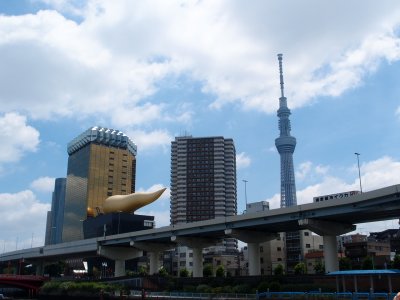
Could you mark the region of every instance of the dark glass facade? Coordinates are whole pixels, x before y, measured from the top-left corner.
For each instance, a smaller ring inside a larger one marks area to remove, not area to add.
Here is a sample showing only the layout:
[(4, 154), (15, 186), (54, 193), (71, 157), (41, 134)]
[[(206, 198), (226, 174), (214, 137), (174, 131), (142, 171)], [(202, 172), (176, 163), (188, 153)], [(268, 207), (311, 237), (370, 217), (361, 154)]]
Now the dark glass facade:
[(127, 213), (122, 212), (120, 213), (111, 213), (103, 215), (98, 216), (93, 218), (87, 218), (83, 223), (84, 239), (90, 238), (99, 237), (124, 233), (142, 230), (150, 229), (154, 227), (154, 216), (138, 215)]

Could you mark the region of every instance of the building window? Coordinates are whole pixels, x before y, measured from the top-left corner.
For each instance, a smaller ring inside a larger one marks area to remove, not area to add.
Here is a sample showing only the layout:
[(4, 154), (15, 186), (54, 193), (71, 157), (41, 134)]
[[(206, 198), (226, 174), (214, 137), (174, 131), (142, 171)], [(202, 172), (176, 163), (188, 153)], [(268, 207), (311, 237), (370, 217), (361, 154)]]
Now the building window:
[(277, 261), (282, 261), (282, 258), (277, 258)]
[(307, 231), (305, 231), (304, 234), (304, 236), (309, 236), (310, 233)]
[(263, 264), (264, 262), (263, 257), (260, 257), (260, 263)]
[(281, 247), (277, 247), (277, 251), (281, 251), (282, 250)]
[(263, 253), (263, 246), (260, 246), (260, 253)]
[(311, 245), (310, 244), (306, 244), (306, 248), (311, 248)]
[(186, 253), (180, 253), (180, 257), (182, 258), (186, 257)]

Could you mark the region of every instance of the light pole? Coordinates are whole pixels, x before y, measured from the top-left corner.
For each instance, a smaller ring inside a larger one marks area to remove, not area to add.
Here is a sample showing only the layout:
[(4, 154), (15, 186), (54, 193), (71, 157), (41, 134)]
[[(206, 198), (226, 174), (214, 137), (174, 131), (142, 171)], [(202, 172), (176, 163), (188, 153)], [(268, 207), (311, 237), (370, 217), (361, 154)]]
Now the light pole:
[(245, 186), (245, 201), (246, 207), (245, 205), (245, 210), (247, 210), (247, 183), (248, 181), (244, 179), (242, 181), (244, 182)]
[(362, 186), (361, 179), (360, 168), (359, 159), (360, 153), (355, 152), (354, 154), (358, 157), (357, 158), (358, 167), (359, 179), (360, 191), (362, 194)]

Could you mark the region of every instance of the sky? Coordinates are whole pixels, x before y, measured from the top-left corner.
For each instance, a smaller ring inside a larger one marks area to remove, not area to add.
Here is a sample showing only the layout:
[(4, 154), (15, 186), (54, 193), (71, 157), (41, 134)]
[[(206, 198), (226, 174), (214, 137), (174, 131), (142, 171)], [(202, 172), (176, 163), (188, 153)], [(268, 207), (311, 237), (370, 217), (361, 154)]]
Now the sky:
[[(350, 0), (254, 1), (224, 0), (149, 0), (145, 1), (69, 0), (0, 0), (0, 160), (0, 253), (43, 245), (47, 212), (50, 208), (55, 178), (67, 176), (67, 143), (91, 126), (99, 126), (121, 130), (131, 138), (138, 147), (136, 183), (136, 191), (148, 191), (170, 186), (170, 146), (175, 137), (189, 134), (194, 137), (223, 136), (234, 140), (237, 156), (237, 198), (239, 215), (245, 208), (245, 179), (248, 202), (268, 200), (271, 209), (278, 208), (280, 200), (280, 158), (275, 146), (275, 138), (279, 137), (277, 111), (280, 97), (277, 53), (283, 53), (285, 92), (291, 112), (292, 135), (298, 140), (294, 156), (298, 204), (310, 203), (314, 196), (360, 189), (356, 152), (360, 153), (360, 169), (363, 192), (400, 183), (400, 86), (398, 82), (400, 71), (400, 3), (396, 1)], [(169, 188), (159, 200), (137, 213), (155, 215), (157, 227), (169, 225)], [(363, 234), (398, 227), (398, 219), (384, 222), (359, 224), (356, 231)]]

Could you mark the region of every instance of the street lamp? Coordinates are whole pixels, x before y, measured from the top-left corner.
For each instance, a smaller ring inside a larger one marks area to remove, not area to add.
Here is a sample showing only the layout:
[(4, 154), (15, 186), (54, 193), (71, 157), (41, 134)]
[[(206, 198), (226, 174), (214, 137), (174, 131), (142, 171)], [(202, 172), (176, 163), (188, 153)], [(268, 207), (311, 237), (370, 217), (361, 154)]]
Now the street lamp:
[(361, 179), (360, 168), (359, 159), (360, 153), (355, 152), (354, 154), (357, 156), (358, 167), (359, 179), (360, 191), (362, 194), (362, 188)]
[(247, 210), (247, 183), (248, 181), (244, 179), (242, 181), (244, 182), (245, 186), (245, 201), (246, 207), (245, 205), (245, 210)]

